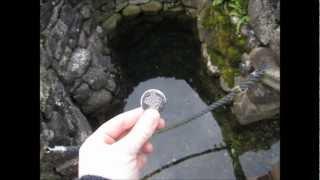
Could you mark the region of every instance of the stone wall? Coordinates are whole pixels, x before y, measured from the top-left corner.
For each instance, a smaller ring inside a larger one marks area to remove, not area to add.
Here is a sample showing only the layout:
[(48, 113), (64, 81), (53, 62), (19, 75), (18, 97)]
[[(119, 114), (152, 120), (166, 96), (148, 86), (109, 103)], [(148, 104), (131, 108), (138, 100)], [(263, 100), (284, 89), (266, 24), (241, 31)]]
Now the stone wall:
[[(80, 144), (92, 132), (92, 124), (91, 119), (97, 119), (101, 122), (106, 121), (105, 117), (109, 110), (118, 103), (117, 99), (121, 91), (118, 81), (121, 71), (114, 61), (113, 54), (110, 48), (110, 40), (116, 35), (118, 25), (124, 20), (129, 20), (144, 15), (156, 18), (158, 15), (175, 16), (182, 14), (198, 19), (197, 27), (203, 59), (211, 73), (218, 76), (220, 71), (210, 58), (207, 48), (213, 42), (208, 42), (207, 36), (210, 31), (204, 30), (201, 21), (202, 11), (212, 3), (206, 0), (76, 0), (49, 0), (40, 2), (40, 71), (41, 135), (41, 149), (49, 144), (76, 145)], [(242, 32), (249, 40), (253, 49), (247, 56), (243, 55), (243, 65), (255, 68), (261, 61), (265, 61), (272, 66), (261, 84), (239, 95), (233, 105), (233, 111), (241, 123), (244, 124), (271, 117), (279, 112), (279, 83), (280, 79), (279, 72), (280, 55), (279, 46), (280, 26), (279, 3), (271, 0), (250, 0), (249, 4), (250, 26), (243, 27)], [(76, 166), (65, 159), (54, 161), (41, 152), (43, 180), (50, 176), (59, 179), (69, 178), (77, 175), (75, 172), (67, 169)], [(244, 77), (248, 74), (244, 73)]]

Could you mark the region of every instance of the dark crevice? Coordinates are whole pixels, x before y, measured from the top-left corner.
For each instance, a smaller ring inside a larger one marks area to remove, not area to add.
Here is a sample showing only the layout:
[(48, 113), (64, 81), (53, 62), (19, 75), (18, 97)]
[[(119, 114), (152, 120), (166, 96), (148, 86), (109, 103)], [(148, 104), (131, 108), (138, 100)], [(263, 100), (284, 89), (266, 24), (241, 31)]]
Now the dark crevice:
[(219, 147), (221, 148), (216, 148), (208, 149), (204, 151), (197, 153), (191, 154), (175, 161), (171, 162), (148, 174), (141, 179), (144, 180), (145, 180), (153, 176), (158, 173), (159, 173), (163, 170), (167, 169), (175, 165), (183, 162), (193, 158), (197, 157), (214, 152), (220, 151), (226, 149), (226, 147)]

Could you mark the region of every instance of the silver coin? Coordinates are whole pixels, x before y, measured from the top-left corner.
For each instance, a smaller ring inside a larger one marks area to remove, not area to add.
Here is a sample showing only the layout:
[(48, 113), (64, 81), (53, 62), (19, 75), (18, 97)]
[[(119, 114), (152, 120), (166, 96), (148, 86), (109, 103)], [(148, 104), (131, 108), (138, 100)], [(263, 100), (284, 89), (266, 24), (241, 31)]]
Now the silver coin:
[(146, 91), (145, 91), (141, 97), (140, 102), (141, 107), (145, 110), (149, 108), (152, 108), (157, 110), (160, 112), (162, 111), (164, 107), (167, 102), (167, 100), (164, 94), (164, 93), (159, 90), (155, 89), (150, 89)]

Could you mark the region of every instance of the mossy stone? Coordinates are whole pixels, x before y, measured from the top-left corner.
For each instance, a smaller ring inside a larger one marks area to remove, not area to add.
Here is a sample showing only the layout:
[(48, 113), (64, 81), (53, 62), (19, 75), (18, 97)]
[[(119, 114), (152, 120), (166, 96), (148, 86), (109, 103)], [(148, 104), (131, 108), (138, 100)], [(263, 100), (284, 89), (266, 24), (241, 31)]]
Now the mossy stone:
[(141, 10), (141, 8), (139, 6), (135, 5), (128, 5), (127, 7), (123, 9), (122, 14), (124, 17), (134, 17), (140, 14)]
[(102, 26), (103, 26), (104, 29), (108, 32), (110, 32), (114, 30), (117, 26), (120, 21), (121, 21), (122, 17), (119, 13), (116, 13), (114, 14), (105, 21)]
[(151, 1), (147, 3), (142, 5), (141, 6), (142, 11), (147, 14), (155, 14), (159, 12), (162, 8), (162, 4), (160, 2), (156, 1)]

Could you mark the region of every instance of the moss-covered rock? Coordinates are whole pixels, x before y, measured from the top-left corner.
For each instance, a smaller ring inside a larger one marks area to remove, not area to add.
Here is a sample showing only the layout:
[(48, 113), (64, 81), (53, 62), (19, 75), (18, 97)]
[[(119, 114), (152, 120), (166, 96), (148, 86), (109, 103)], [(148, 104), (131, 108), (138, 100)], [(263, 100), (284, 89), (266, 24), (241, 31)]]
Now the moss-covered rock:
[(140, 15), (141, 10), (139, 6), (135, 5), (128, 5), (127, 7), (123, 9), (122, 14), (124, 17), (134, 17), (138, 15), (139, 13)]
[(116, 13), (114, 14), (105, 21), (102, 26), (103, 26), (103, 27), (107, 32), (111, 32), (111, 31), (115, 30), (115, 29), (120, 21), (121, 21), (122, 17), (119, 13)]
[(238, 68), (240, 61), (242, 53), (246, 50), (245, 43), (246, 45), (246, 39), (236, 33), (236, 27), (232, 23), (229, 16), (225, 10), (221, 7), (208, 6), (200, 13), (199, 18), (201, 24), (199, 25), (200, 27), (199, 31), (201, 31), (199, 35), (203, 41), (208, 44), (208, 51), (211, 60), (213, 64), (218, 66), (220, 72), (224, 82), (226, 82), (226, 85), (230, 88), (234, 86), (234, 79), (240, 73)]
[(162, 4), (160, 2), (156, 1), (151, 1), (147, 3), (142, 5), (141, 6), (142, 11), (146, 14), (155, 14), (159, 12), (162, 8)]

